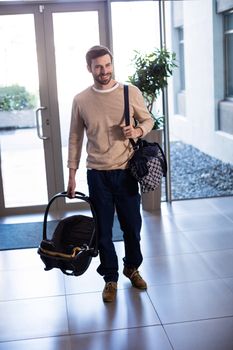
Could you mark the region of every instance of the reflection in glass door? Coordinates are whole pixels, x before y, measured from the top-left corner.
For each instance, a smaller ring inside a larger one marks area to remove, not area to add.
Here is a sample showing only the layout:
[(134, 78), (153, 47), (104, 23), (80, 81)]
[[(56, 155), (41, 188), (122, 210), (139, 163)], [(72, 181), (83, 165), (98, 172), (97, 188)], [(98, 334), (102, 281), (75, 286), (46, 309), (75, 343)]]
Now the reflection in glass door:
[[(53, 26), (55, 50), (56, 69), (60, 124), (62, 143), (63, 166), (64, 176), (64, 187), (66, 188), (68, 180), (67, 157), (68, 153), (67, 146), (69, 131), (70, 118), (72, 102), (73, 98), (76, 94), (92, 84), (92, 77), (86, 68), (85, 54), (91, 46), (99, 44), (100, 40), (99, 33), (99, 28), (98, 11), (83, 11), (81, 12), (65, 12), (53, 13)], [(80, 164), (80, 168), (77, 172), (77, 190), (88, 194), (86, 178), (86, 150), (83, 144), (82, 158)]]
[(3, 185), (4, 203), (6, 208), (28, 206), (45, 204), (48, 199), (43, 144), (37, 136), (35, 113), (35, 109), (40, 105), (39, 94), (38, 65), (37, 62), (34, 18), (34, 14), (20, 14), (16, 15), (8, 15), (0, 16), (0, 128), (0, 141), (1, 163)]

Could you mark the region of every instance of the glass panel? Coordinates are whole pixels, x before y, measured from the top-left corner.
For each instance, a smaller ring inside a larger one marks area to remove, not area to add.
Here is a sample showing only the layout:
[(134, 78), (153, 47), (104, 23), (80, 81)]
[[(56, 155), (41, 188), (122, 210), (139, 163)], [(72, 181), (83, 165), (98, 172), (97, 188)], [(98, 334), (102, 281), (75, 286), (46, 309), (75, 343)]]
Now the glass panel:
[(155, 48), (160, 46), (159, 27), (159, 20), (158, 3), (151, 1), (134, 1), (130, 2), (115, 2), (111, 4), (112, 15), (113, 37), (114, 62), (116, 77), (118, 81), (127, 81), (129, 76), (133, 74), (134, 69), (131, 61), (134, 56), (134, 50), (149, 52)]
[[(56, 13), (53, 14), (54, 37), (55, 43), (55, 51), (58, 95), (60, 123), (62, 138), (62, 152), (63, 156), (64, 184), (66, 189), (68, 181), (67, 156), (68, 152), (67, 147), (69, 132), (71, 108), (73, 97), (78, 93), (93, 83), (91, 74), (87, 71), (85, 57), (87, 50), (92, 46), (99, 44), (99, 34), (98, 11), (86, 11), (88, 12)], [(86, 149), (84, 140), (80, 168), (77, 172), (77, 190), (88, 194), (86, 178)]]
[[(181, 63), (173, 72), (173, 78), (169, 80), (168, 92), (169, 128), (170, 139), (172, 200), (232, 195), (233, 191), (232, 182), (233, 167), (232, 152), (232, 139), (216, 132), (216, 109), (215, 92), (219, 87), (218, 81), (222, 81), (222, 69), (215, 70), (215, 76), (213, 76), (214, 57), (217, 63), (222, 61), (222, 55), (221, 44), (218, 48), (215, 42), (210, 43), (210, 32), (205, 28), (213, 28), (211, 19), (214, 15), (214, 10), (210, 3), (204, 9), (202, 0), (165, 2), (166, 14), (166, 30), (167, 48), (171, 51), (176, 51), (179, 58), (179, 39), (177, 31), (177, 24), (183, 24), (184, 31), (181, 35), (190, 39), (182, 46), (184, 63), (184, 82), (185, 90), (179, 96), (179, 103), (186, 117), (177, 114), (175, 103), (177, 94), (180, 90), (180, 79), (179, 72)], [(155, 46), (159, 47), (159, 19), (158, 2), (136, 1), (134, 2), (115, 2), (111, 4), (113, 25), (114, 55), (116, 76), (118, 80), (127, 81), (128, 76), (132, 74), (132, 68), (130, 61), (134, 49), (141, 51), (152, 50)], [(232, 48), (229, 48), (229, 66), (233, 63)], [(220, 30), (219, 23), (215, 20), (216, 32)], [(180, 8), (181, 2), (185, 11), (174, 11)], [(199, 54), (205, 49), (204, 56)], [(162, 200), (166, 197), (162, 191)], [(219, 99), (222, 94), (218, 92)]]
[[(179, 49), (175, 41), (177, 28), (176, 23), (183, 23), (184, 50), (185, 84), (186, 90), (179, 97), (180, 110), (185, 110), (185, 118), (175, 113), (176, 109), (171, 100), (169, 107), (170, 115), (169, 119), (170, 133), (170, 139), (172, 194), (172, 200), (226, 196), (233, 194), (232, 178), (233, 172), (232, 139), (225, 134), (217, 132), (217, 121), (218, 109), (215, 102), (222, 98), (224, 92), (221, 83), (223, 78), (222, 41), (216, 39), (215, 33), (221, 31), (221, 22), (211, 20), (216, 15), (215, 10), (210, 3), (204, 9), (202, 0), (192, 0), (187, 2), (183, 0), (183, 11), (179, 13), (175, 11), (180, 2), (174, 1), (171, 8), (172, 24), (171, 33), (177, 53)], [(174, 89), (177, 89), (178, 74), (176, 73), (173, 80)], [(233, 56), (229, 54), (229, 69), (233, 61)], [(179, 62), (178, 73), (180, 69), (181, 62)], [(228, 116), (230, 122), (230, 110)], [(173, 94), (172, 89), (169, 96)]]
[(180, 91), (185, 90), (185, 79), (184, 62), (184, 45), (183, 32), (183, 28), (181, 27), (179, 28), (178, 28), (179, 46), (179, 64), (180, 82)]
[[(158, 2), (152, 1), (133, 1), (131, 2), (113, 2), (111, 5), (112, 17), (113, 39), (114, 61), (115, 74), (118, 81), (124, 82), (128, 82), (128, 77), (134, 74), (135, 68), (132, 61), (135, 55), (135, 50), (147, 54), (153, 52), (155, 48), (160, 48), (159, 8)], [(153, 107), (153, 113), (161, 115), (162, 111), (162, 106), (161, 95), (156, 101)], [(157, 133), (152, 133), (151, 136), (153, 141), (157, 141)], [(163, 190), (162, 198), (165, 199), (165, 193)], [(165, 182), (163, 179), (163, 189)]]
[(233, 30), (233, 13), (229, 14), (226, 14), (225, 19), (225, 28), (226, 32), (228, 30)]
[(178, 30), (178, 32), (179, 42), (182, 43), (184, 39), (183, 34), (183, 27), (179, 27)]
[(229, 97), (233, 97), (233, 32), (232, 34), (228, 34), (226, 37), (227, 43), (226, 42), (227, 48), (226, 52), (227, 66), (227, 75), (226, 73), (227, 81), (227, 96)]
[(43, 146), (42, 141), (37, 138), (34, 111), (39, 103), (39, 90), (35, 36), (33, 15), (29, 14), (13, 15), (0, 16), (0, 128), (0, 134), (1, 166), (2, 170), (5, 207), (12, 207), (27, 206), (44, 204), (48, 201)]

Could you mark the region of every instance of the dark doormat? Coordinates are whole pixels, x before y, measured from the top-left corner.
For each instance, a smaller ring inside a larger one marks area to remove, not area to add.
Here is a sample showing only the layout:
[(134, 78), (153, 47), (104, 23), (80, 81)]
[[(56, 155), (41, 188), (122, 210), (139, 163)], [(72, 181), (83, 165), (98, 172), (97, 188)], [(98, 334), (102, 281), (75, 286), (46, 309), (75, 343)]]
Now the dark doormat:
[[(43, 222), (31, 222), (29, 223), (5, 224), (0, 224), (0, 250), (22, 249), (25, 248), (37, 248), (42, 240), (43, 230)], [(121, 241), (123, 238), (123, 234), (120, 227), (117, 217), (114, 221), (113, 232), (113, 241)], [(52, 235), (59, 221), (47, 221), (47, 236), (49, 239)]]

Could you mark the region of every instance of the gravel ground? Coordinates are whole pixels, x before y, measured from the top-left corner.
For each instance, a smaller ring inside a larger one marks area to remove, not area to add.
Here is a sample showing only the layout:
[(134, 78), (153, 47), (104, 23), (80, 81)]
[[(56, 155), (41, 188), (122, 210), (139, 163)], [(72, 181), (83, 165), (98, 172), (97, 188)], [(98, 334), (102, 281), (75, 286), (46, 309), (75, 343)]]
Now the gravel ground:
[[(193, 146), (176, 141), (177, 142), (171, 142), (170, 147), (171, 171), (172, 199), (185, 199), (209, 197), (224, 196), (233, 195), (233, 164), (225, 163), (202, 152)], [(165, 181), (163, 181), (162, 190), (162, 200), (165, 200), (165, 193), (164, 189), (165, 185)]]

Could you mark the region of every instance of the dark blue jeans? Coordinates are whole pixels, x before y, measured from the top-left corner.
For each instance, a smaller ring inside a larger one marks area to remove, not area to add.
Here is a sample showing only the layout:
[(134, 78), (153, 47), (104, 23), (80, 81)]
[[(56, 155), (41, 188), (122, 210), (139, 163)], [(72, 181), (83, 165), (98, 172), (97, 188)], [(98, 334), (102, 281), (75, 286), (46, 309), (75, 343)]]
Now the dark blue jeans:
[(99, 248), (100, 264), (96, 271), (104, 278), (105, 282), (114, 281), (118, 281), (118, 260), (112, 238), (112, 232), (115, 209), (116, 211), (123, 234), (125, 249), (124, 266), (138, 268), (142, 262), (142, 256), (140, 246), (141, 214), (140, 213), (140, 195), (138, 191), (138, 183), (131, 175), (128, 169), (124, 170), (119, 169), (106, 171), (92, 170), (87, 170), (87, 177), (89, 189), (89, 195), (97, 214), (97, 218), (99, 234)]

